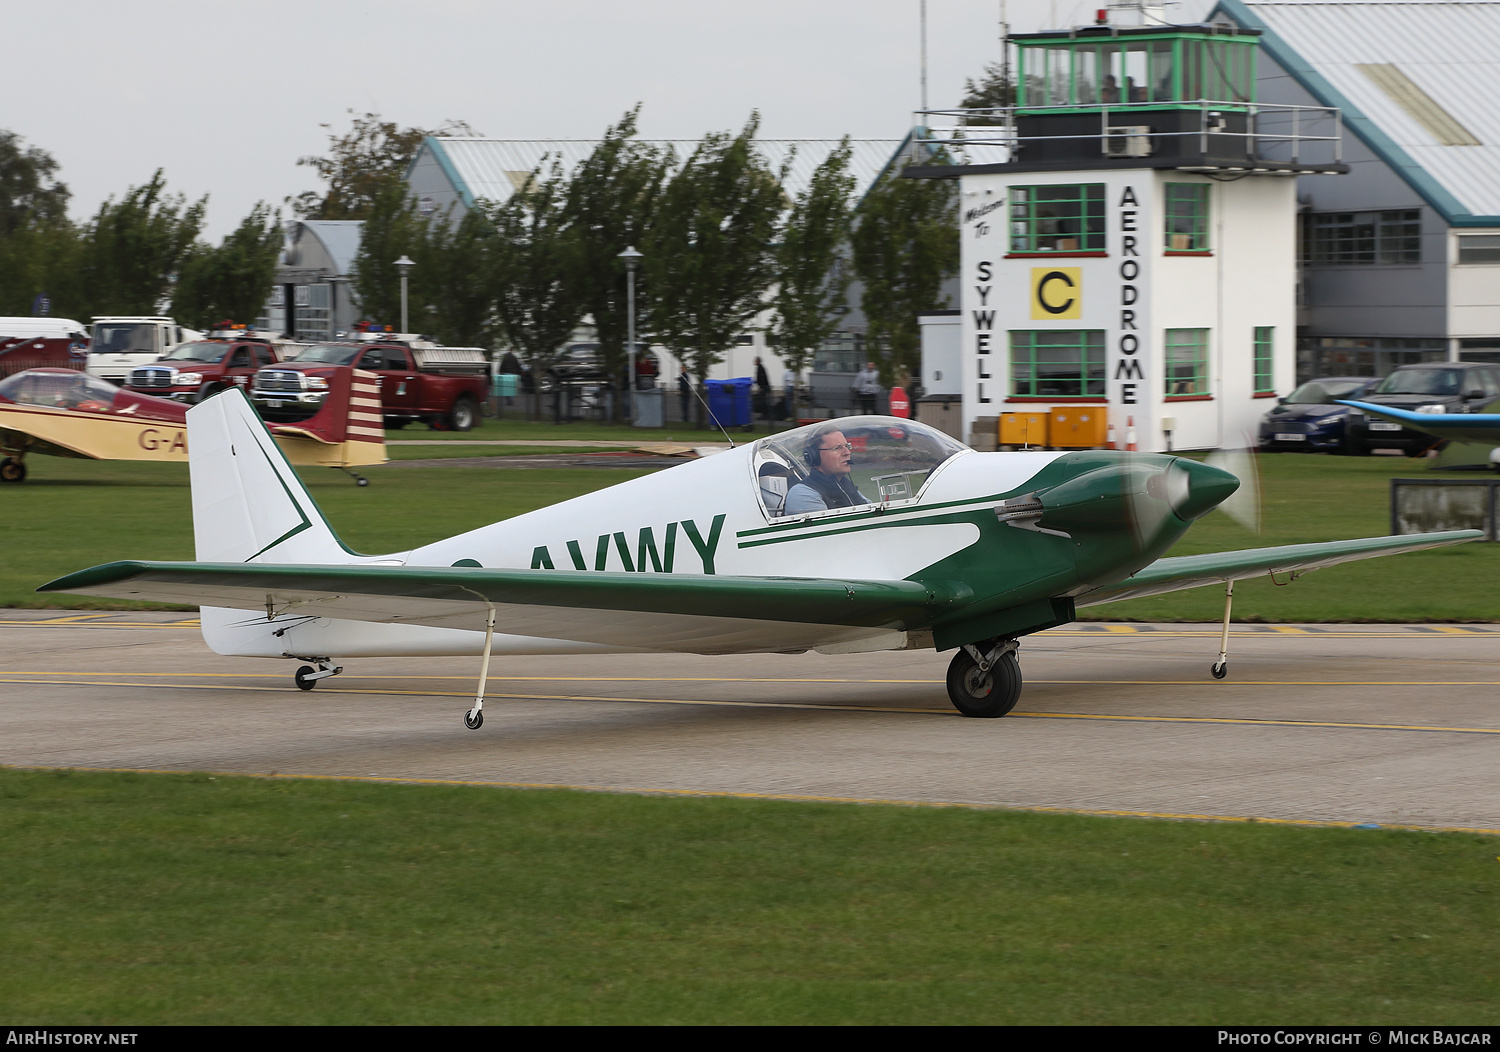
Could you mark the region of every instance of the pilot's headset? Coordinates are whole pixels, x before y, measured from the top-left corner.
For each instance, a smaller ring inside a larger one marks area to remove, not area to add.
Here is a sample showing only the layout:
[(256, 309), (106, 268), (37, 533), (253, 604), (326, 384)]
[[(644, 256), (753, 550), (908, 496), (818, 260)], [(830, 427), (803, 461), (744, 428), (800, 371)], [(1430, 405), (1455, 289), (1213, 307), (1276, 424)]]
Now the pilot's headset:
[(810, 470), (819, 470), (821, 466), (822, 439), (838, 429), (826, 426), (816, 430), (805, 446), (803, 452), (804, 465)]

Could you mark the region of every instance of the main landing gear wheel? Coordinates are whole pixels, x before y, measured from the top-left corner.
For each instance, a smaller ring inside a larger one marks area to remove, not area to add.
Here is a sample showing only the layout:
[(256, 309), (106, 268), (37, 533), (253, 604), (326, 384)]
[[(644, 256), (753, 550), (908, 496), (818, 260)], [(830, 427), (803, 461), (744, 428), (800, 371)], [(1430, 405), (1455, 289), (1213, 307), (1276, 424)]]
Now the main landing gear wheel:
[(294, 675), (294, 680), (297, 687), (304, 691), (310, 691), (316, 686), (317, 680), (310, 679), (306, 678), (317, 671), (313, 666), (304, 665), (299, 667)]
[(947, 676), (947, 688), (951, 701), (962, 715), (975, 718), (1001, 718), (1013, 709), (1019, 697), (1023, 680), (1015, 649), (1006, 650), (988, 670), (981, 670), (980, 664), (967, 648), (961, 648), (951, 662)]
[(477, 730), (482, 726), (484, 719), (482, 710), (469, 709), (466, 713), (464, 721), (466, 727), (471, 730)]
[(0, 464), (0, 481), (9, 482), (23, 482), (27, 473), (24, 463), (16, 458), (6, 457)]
[(1223, 662), (1215, 662), (1211, 668), (1211, 673), (1214, 678), (1220, 680), (1224, 679), (1227, 675), (1227, 661)]

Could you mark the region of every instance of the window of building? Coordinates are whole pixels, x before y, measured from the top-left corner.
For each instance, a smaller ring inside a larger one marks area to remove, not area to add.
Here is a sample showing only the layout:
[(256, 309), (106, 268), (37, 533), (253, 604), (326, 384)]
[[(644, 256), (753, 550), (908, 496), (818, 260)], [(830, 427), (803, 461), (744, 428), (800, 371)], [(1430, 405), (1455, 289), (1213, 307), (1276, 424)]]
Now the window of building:
[(1104, 396), (1106, 392), (1105, 333), (1101, 330), (1010, 331), (1011, 363), (1011, 397), (1067, 397)]
[(1103, 183), (1074, 185), (1024, 186), (1010, 188), (1010, 205), (1011, 251), (1020, 253), (1099, 251), (1105, 250), (1105, 208)]
[(301, 339), (313, 341), (330, 339), (332, 335), (331, 320), (331, 287), (327, 284), (297, 285), (294, 299), (296, 334)]
[(813, 371), (823, 373), (858, 373), (865, 363), (865, 334), (835, 331), (826, 338), (815, 351)]
[(1254, 380), (1254, 391), (1258, 394), (1274, 393), (1274, 327), (1255, 327), (1253, 342)]
[(1209, 186), (1205, 184), (1167, 183), (1166, 188), (1165, 211), (1165, 246), (1168, 251), (1206, 251), (1210, 248), (1209, 235)]
[(1500, 338), (1482, 338), (1478, 339), (1466, 339), (1459, 341), (1459, 360), (1500, 363)]
[(1458, 264), (1500, 264), (1500, 235), (1459, 235), (1458, 240)]
[(1447, 341), (1441, 338), (1347, 337), (1306, 337), (1298, 341), (1296, 375), (1299, 384), (1325, 376), (1385, 376), (1402, 365), (1447, 360)]
[(1314, 213), (1307, 216), (1304, 234), (1304, 262), (1311, 265), (1386, 265), (1420, 263), (1420, 210), (1393, 210), (1376, 212)]
[(1165, 335), (1165, 396), (1209, 395), (1208, 366), (1208, 328), (1192, 328), (1188, 329), (1167, 329)]

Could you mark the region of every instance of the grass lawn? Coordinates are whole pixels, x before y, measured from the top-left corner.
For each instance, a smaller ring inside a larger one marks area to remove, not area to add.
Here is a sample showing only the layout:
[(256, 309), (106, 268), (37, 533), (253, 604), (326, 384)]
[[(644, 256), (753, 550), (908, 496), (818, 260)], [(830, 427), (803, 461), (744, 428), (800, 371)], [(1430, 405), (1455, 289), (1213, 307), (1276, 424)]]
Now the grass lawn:
[(1475, 835), (1142, 821), (1024, 813), (173, 775), (0, 770), (0, 1013), (14, 1024), (698, 1023), (1495, 1024), (1500, 1016), (1493, 936), (1500, 914), (1500, 840)]
[[(37, 456), (29, 461), (32, 476), (22, 485), (0, 487), (0, 516), (8, 543), (0, 560), (0, 606), (129, 608), (114, 600), (34, 595), (35, 586), (65, 573), (119, 558), (190, 559), (193, 553), (186, 466), (77, 461)], [(353, 549), (372, 553), (403, 550), (640, 475), (629, 469), (539, 469), (504, 473), (462, 468), (370, 468), (371, 487), (359, 489), (339, 472), (310, 468), (303, 475), (337, 531)], [(1476, 544), (1372, 560), (1319, 571), (1286, 588), (1262, 578), (1236, 585), (1236, 620), (1297, 621), (1500, 621), (1500, 545)], [(1261, 457), (1264, 531), (1259, 537), (1216, 512), (1195, 525), (1172, 555), (1387, 534), (1389, 478), (1422, 475), (1425, 466), (1399, 458), (1348, 458), (1276, 453)], [(1202, 589), (1084, 609), (1085, 618), (1212, 622), (1222, 616), (1222, 591)], [(554, 451), (543, 447), (464, 447), (457, 435), (451, 456)], [(450, 452), (443, 446), (392, 447), (393, 456), (428, 459)], [(576, 437), (571, 428), (527, 424)], [(493, 432), (470, 432), (468, 438), (497, 437)]]
[(387, 446), (387, 455), (390, 460), (417, 460), (486, 457), (527, 456), (559, 454), (579, 454), (605, 452), (617, 453), (622, 451), (617, 447), (571, 447), (561, 448), (555, 445), (497, 446), (478, 445), (471, 442), (446, 442), (440, 445), (414, 446)]

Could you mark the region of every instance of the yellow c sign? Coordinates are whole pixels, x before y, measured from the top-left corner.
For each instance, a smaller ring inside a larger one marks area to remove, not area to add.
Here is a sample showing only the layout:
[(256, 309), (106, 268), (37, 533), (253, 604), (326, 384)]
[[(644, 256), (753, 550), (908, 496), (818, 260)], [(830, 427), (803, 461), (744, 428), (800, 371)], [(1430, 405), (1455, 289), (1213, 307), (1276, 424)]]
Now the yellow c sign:
[(1031, 268), (1031, 319), (1036, 320), (1056, 320), (1077, 319), (1081, 317), (1082, 292), (1081, 267)]

